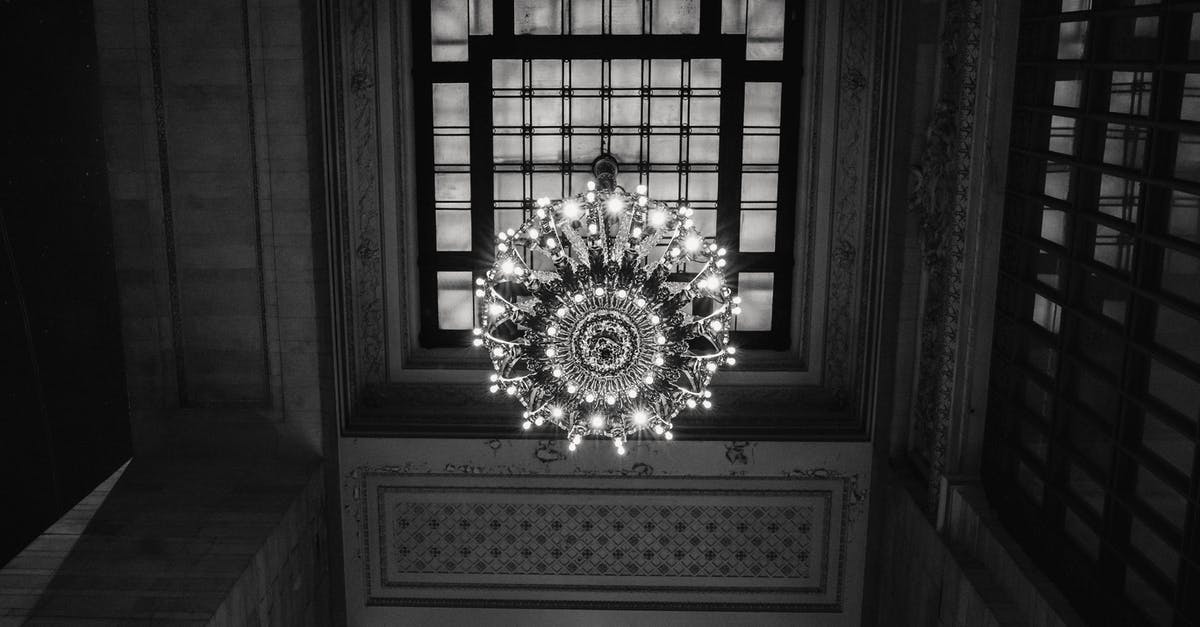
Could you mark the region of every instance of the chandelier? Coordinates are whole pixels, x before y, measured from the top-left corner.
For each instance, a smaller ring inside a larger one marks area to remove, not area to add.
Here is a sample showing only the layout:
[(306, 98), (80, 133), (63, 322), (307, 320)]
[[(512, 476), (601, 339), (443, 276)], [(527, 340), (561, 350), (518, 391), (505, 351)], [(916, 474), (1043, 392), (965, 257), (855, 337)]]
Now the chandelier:
[(632, 194), (616, 184), (617, 162), (605, 154), (592, 165), (597, 180), (588, 182), (586, 193), (560, 200), (537, 199), (530, 217), (519, 228), (497, 233), (494, 265), (475, 281), (480, 302), (480, 326), (474, 329), (473, 345), (486, 349), (494, 365), (489, 391), (515, 397), (525, 406), (523, 429), (552, 425), (566, 431), (572, 452), (586, 435), (610, 437), (621, 455), (629, 438), (651, 433), (670, 441), (674, 419), (681, 411), (711, 409), (709, 383), (721, 365), (735, 365), (735, 348), (729, 344), (731, 327), (741, 301), (724, 282), (728, 251), (699, 233), (689, 206), (670, 206), (648, 198), (644, 184)]

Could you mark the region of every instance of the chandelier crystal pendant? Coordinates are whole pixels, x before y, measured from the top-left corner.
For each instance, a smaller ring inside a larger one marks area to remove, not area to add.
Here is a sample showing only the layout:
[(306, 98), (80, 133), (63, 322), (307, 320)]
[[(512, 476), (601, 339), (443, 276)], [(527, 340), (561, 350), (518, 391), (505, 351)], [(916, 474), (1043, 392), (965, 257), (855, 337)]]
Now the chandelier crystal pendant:
[(475, 280), (481, 318), (472, 343), (487, 350), (496, 372), (491, 375), (490, 392), (514, 396), (525, 406), (523, 428), (527, 430), (550, 424), (566, 430), (571, 451), (588, 435), (610, 437), (621, 455), (629, 438), (648, 432), (671, 440), (673, 422), (680, 411), (712, 408), (710, 382), (721, 365), (735, 365), (735, 348), (728, 343), (740, 300), (726, 284), (727, 250), (701, 236), (688, 206), (673, 207), (648, 198), (643, 184), (632, 194), (615, 184), (617, 164), (610, 156), (600, 156), (592, 166), (599, 184), (589, 181), (587, 193), (561, 200), (537, 199), (531, 217), (518, 228), (498, 233), (494, 266)]

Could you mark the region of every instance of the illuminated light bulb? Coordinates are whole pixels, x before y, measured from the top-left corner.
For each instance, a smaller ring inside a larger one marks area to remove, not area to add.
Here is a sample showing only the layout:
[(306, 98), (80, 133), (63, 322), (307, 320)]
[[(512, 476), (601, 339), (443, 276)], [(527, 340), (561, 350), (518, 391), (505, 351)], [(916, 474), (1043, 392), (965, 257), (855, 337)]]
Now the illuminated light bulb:
[(731, 313), (734, 315), (740, 315), (741, 313), (741, 308), (736, 306), (731, 309)]
[(537, 209), (535, 213), (538, 218), (542, 219), (546, 217), (546, 213), (544, 209), (540, 208), (538, 209)]
[(557, 419), (563, 417), (563, 410), (559, 407), (556, 406), (551, 408), (550, 412), (552, 417)]
[(680, 255), (680, 250), (674, 247), (670, 249), (669, 253), (671, 257), (676, 257)]
[(590, 203), (595, 201), (595, 193), (593, 192), (588, 192), (586, 195), (586, 201)]
[(622, 446), (618, 446), (616, 451), (618, 455), (623, 456), (626, 454), (626, 449)]
[(717, 251), (718, 256), (725, 256), (727, 252), (725, 248), (719, 248)]
[(648, 385), (652, 385), (654, 382), (654, 377), (652, 374), (648, 374), (643, 378), (644, 382)]
[(665, 344), (667, 340), (666, 340), (665, 336), (659, 335), (657, 336), (656, 337), (656, 343), (660, 345), (661, 345)]
[(662, 355), (656, 355), (653, 360), (655, 364), (655, 365), (660, 366), (664, 365), (665, 361)]
[(623, 299), (627, 298), (628, 294), (627, 290), (621, 289), (619, 289), (616, 293), (617, 297)]
[(562, 212), (565, 217), (571, 220), (577, 219), (581, 214), (580, 207), (578, 203), (572, 200), (563, 204), (562, 208)]
[(537, 199), (537, 204), (541, 207), (547, 207), (550, 203), (550, 199), (547, 197), (542, 197)]
[(697, 404), (695, 400), (690, 398), (686, 400), (686, 404), (688, 408), (695, 408)]
[(694, 226), (694, 221), (689, 218), (685, 220), (683, 224), (685, 228), (690, 228)]
[(736, 349), (734, 346), (730, 346), (725, 349), (728, 354), (732, 355), (736, 354)]
[(589, 392), (585, 394), (585, 400), (590, 403), (595, 401), (596, 397), (593, 393)]
[(645, 307), (647, 301), (643, 298), (639, 297), (635, 299), (635, 304), (639, 307)]
[(605, 402), (609, 405), (614, 405), (616, 402), (616, 397), (612, 395), (608, 395), (607, 397), (606, 395)]
[(511, 396), (516, 394), (517, 390), (516, 386), (511, 385), (506, 389), (506, 393)]
[(568, 393), (573, 394), (576, 392), (578, 388), (573, 384), (568, 384), (566, 389)]
[(687, 236), (685, 240), (684, 245), (686, 249), (690, 252), (695, 252), (699, 250), (701, 244), (700, 240), (695, 234)]
[(593, 181), (589, 180), (586, 184), (587, 190), (591, 191), (596, 189), (596, 183)]
[(726, 265), (726, 261), (723, 259), (718, 259), (715, 265), (719, 268), (724, 268)]
[(544, 245), (548, 249), (553, 249), (558, 243), (552, 238), (547, 238)]
[(732, 302), (736, 304), (740, 304), (742, 302), (742, 298), (740, 296), (736, 296), (732, 298)]
[(708, 400), (703, 400), (702, 403), (703, 408), (707, 409), (711, 409), (712, 407), (712, 402)]
[(658, 228), (663, 226), (667, 220), (667, 213), (658, 209), (654, 209), (648, 212), (648, 223), (653, 227)]
[(588, 226), (588, 230), (589, 234), (594, 235), (598, 234), (598, 228), (596, 224), (594, 223), (589, 223)]
[(636, 193), (642, 195), (646, 194), (647, 190), (647, 189), (646, 185), (642, 184), (638, 184), (636, 187)]
[(572, 439), (573, 443), (578, 444), (582, 443), (582, 436), (578, 434), (576, 434)]
[(561, 317), (565, 317), (567, 313), (567, 309), (565, 308), (560, 308), (556, 310), (556, 315), (561, 318)]
[(489, 391), (489, 392), (495, 394), (498, 390), (500, 388), (496, 385), (492, 385), (488, 387)]
[(532, 425), (531, 421), (527, 420), (525, 420), (522, 424), (522, 429), (525, 430), (529, 430), (532, 426)]
[(572, 442), (568, 445), (569, 452), (570, 451), (575, 451), (577, 447), (576, 443)]
[(717, 275), (710, 275), (705, 281), (705, 285), (709, 291), (716, 291), (720, 289), (722, 283), (720, 279)]
[(483, 340), (480, 338), (474, 338), (472, 342), (473, 345), (478, 347), (483, 345)]
[(506, 310), (505, 306), (499, 303), (491, 303), (489, 306), (489, 310), (490, 314), (494, 317), (498, 317), (504, 314)]
[(508, 246), (504, 243), (500, 243), (497, 247), (498, 251), (503, 252), (504, 252), (508, 250)]
[(709, 324), (710, 328), (715, 331), (720, 331), (723, 326), (720, 320), (712, 320)]
[(661, 322), (661, 318), (655, 314), (651, 314), (649, 318), (651, 323), (652, 324), (656, 325), (660, 323)]
[(527, 237), (530, 239), (537, 239), (539, 235), (539, 231), (535, 228), (530, 228), (527, 232)]
[(730, 365), (731, 366), (736, 365), (736, 359), (732, 357), (728, 357), (727, 359), (726, 357), (726, 364)]
[(552, 375), (557, 378), (561, 378), (563, 376), (563, 372), (561, 368), (559, 367), (555, 367), (552, 372)]
[(642, 235), (642, 229), (639, 227), (633, 227), (631, 230), (631, 236), (634, 238), (640, 238)]
[(596, 429), (600, 429), (604, 427), (605, 421), (603, 416), (599, 414), (593, 414), (590, 419), (590, 423), (592, 427)]
[(496, 357), (501, 357), (506, 353), (502, 347), (497, 346), (492, 349), (492, 355)]
[(489, 380), (493, 382), (497, 382), (499, 379), (499, 375), (495, 373), (491, 373), (493, 374), (489, 375)]
[(552, 345), (551, 347), (547, 347), (545, 350), (545, 355), (548, 357), (553, 357), (558, 353)]
[(485, 285), (486, 281), (483, 277), (480, 277), (475, 280), (476, 285), (482, 286)]
[(714, 372), (716, 371), (718, 367), (716, 363), (714, 362), (708, 362), (705, 367), (710, 372)]
[(673, 440), (673, 433), (670, 431), (666, 431), (663, 435), (666, 440)]
[(472, 331), (473, 335), (478, 336), (482, 334), (482, 329), (478, 327), (474, 327)]
[(524, 273), (524, 269), (520, 267), (516, 267), (515, 272), (516, 276), (522, 276)]
[(622, 198), (614, 196), (608, 199), (605, 204), (608, 211), (615, 214), (623, 211), (626, 206), (625, 202)]
[(485, 291), (482, 289), (478, 289), (474, 291), (476, 296), (481, 298), (485, 296)]
[(603, 296), (605, 293), (605, 289), (602, 287), (599, 287), (595, 288), (594, 293), (597, 296)]
[(552, 325), (547, 328), (547, 334), (551, 336), (553, 336), (557, 335), (558, 329), (556, 326)]
[(583, 301), (584, 297), (582, 293), (578, 293), (573, 296), (573, 298), (574, 302), (578, 303)]
[(638, 394), (638, 392), (635, 388), (631, 388), (627, 390), (626, 395), (631, 398), (636, 398)]
[(647, 197), (643, 196), (642, 196), (638, 198), (638, 205), (642, 207), (643, 207), (647, 206), (648, 202), (648, 201)]
[(665, 431), (665, 429), (660, 425), (655, 425), (653, 428), (654, 432), (659, 435), (663, 435)]
[(499, 232), (496, 237), (501, 241), (505, 241), (508, 237), (507, 233), (503, 232)]
[(535, 418), (534, 423), (535, 426), (543, 426), (544, 422), (545, 422), (544, 418), (539, 416), (540, 417)]
[(693, 216), (694, 210), (689, 206), (684, 205), (680, 210), (683, 215), (688, 216)]
[(713, 393), (709, 390), (705, 389), (704, 391), (703, 389), (703, 396), (706, 398), (711, 398)]
[(648, 423), (649, 417), (647, 412), (639, 409), (634, 411), (631, 417), (632, 421), (635, 425), (642, 426), (646, 425)]
[(515, 231), (512, 227), (506, 230), (506, 232), (507, 236), (512, 237), (515, 235)]
[(506, 274), (510, 274), (515, 270), (515, 263), (511, 259), (507, 259), (502, 262), (501, 267), (502, 273)]

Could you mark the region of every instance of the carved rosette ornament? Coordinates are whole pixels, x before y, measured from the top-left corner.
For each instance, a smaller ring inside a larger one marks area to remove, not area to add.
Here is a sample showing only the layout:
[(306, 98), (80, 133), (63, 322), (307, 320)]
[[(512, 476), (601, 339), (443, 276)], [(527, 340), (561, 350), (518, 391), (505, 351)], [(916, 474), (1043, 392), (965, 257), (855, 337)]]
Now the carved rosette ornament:
[(652, 201), (641, 184), (632, 194), (615, 184), (616, 162), (602, 156), (593, 167), (600, 185), (589, 181), (587, 193), (561, 200), (538, 199), (530, 217), (520, 227), (497, 234), (494, 265), (476, 280), (476, 295), (482, 307), (474, 344), (487, 350), (494, 366), (489, 391), (516, 397), (524, 406), (524, 429), (552, 425), (567, 431), (572, 451), (588, 435), (610, 437), (621, 455), (628, 439), (651, 433), (669, 440), (674, 419), (683, 410), (712, 408), (710, 381), (721, 366), (735, 364), (735, 348), (728, 343), (740, 301), (726, 284), (727, 250), (698, 233), (690, 208)]

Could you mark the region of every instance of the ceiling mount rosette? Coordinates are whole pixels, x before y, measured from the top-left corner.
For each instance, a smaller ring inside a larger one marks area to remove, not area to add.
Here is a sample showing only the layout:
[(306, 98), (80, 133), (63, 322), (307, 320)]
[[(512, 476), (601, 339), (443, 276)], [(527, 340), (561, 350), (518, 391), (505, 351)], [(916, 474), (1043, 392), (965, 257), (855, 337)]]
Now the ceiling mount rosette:
[(621, 455), (629, 438), (652, 433), (669, 441), (674, 419), (683, 410), (711, 408), (709, 385), (719, 367), (736, 363), (729, 335), (741, 301), (725, 283), (726, 249), (700, 235), (687, 205), (673, 206), (649, 199), (642, 184), (632, 194), (616, 184), (616, 161), (604, 155), (592, 166), (600, 185), (589, 181), (587, 193), (561, 200), (539, 199), (521, 227), (497, 234), (495, 264), (476, 280), (476, 295), (482, 305), (473, 343), (488, 350), (496, 372), (491, 375), (490, 391), (516, 397), (524, 406), (525, 430), (552, 425), (567, 431), (571, 451), (588, 435), (611, 437)]

